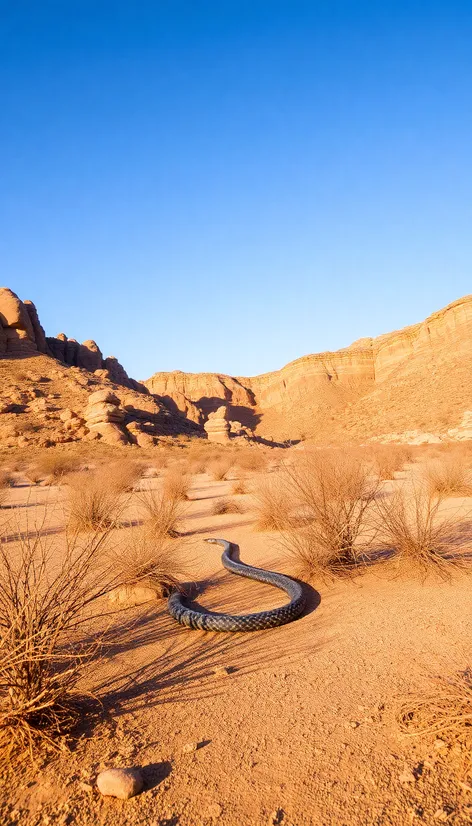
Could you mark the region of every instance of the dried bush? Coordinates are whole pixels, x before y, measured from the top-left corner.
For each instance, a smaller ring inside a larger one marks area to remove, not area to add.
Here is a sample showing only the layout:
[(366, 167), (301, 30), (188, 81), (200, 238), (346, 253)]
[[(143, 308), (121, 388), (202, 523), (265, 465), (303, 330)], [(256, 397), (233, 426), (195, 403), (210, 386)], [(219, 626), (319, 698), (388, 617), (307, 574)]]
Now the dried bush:
[(235, 481), (232, 485), (231, 491), (235, 495), (241, 494), (242, 495), (247, 493), (247, 489), (246, 480), (243, 478)]
[(9, 472), (4, 470), (0, 470), (0, 508), (4, 505), (8, 498), (8, 490), (12, 484), (12, 478)]
[(177, 465), (173, 465), (165, 473), (163, 481), (163, 491), (166, 497), (171, 500), (187, 500), (190, 487), (190, 481), (189, 477), (181, 467)]
[(141, 478), (143, 474), (143, 464), (134, 460), (124, 457), (119, 461), (97, 470), (97, 475), (101, 474), (104, 482), (111, 489), (116, 492), (129, 492), (133, 491), (136, 484)]
[(146, 528), (132, 532), (131, 541), (127, 538), (126, 545), (115, 549), (111, 558), (113, 567), (118, 574), (121, 584), (127, 586), (142, 585), (153, 589), (160, 598), (166, 596), (175, 588), (181, 588), (182, 579), (187, 578), (188, 559), (184, 559), (184, 553), (186, 546), (182, 540), (171, 539), (169, 534), (164, 531), (157, 532)]
[(318, 574), (341, 575), (355, 568), (363, 559), (363, 555), (374, 538), (374, 532), (370, 519), (370, 510), (378, 489), (378, 480), (370, 474), (367, 465), (353, 457), (340, 451), (318, 451), (307, 455), (285, 469), (286, 480), (282, 488), (283, 495), (293, 501), (297, 509), (298, 521), (284, 531), (282, 541), (285, 547), (296, 560), (300, 575), (309, 579)]
[(79, 457), (51, 451), (46, 451), (37, 458), (36, 463), (36, 471), (40, 474), (42, 478), (49, 478), (55, 482), (59, 481), (67, 474), (79, 470), (81, 463)]
[(431, 494), (438, 494), (446, 496), (468, 496), (472, 495), (472, 473), (469, 465), (462, 456), (455, 452), (440, 458), (430, 461), (426, 464), (425, 471), (425, 477), (430, 488)]
[(287, 492), (286, 476), (278, 474), (274, 474), (268, 477), (264, 476), (257, 477), (252, 487), (252, 491), (257, 515), (256, 529), (262, 531), (284, 530), (290, 522), (290, 514), (293, 504)]
[(395, 473), (402, 470), (405, 464), (412, 459), (412, 451), (405, 446), (386, 445), (375, 447), (373, 451), (374, 464), (376, 472), (381, 480), (389, 480), (395, 478)]
[(208, 470), (214, 480), (220, 481), (225, 479), (229, 471), (232, 467), (234, 463), (234, 458), (227, 456), (211, 461), (208, 466)]
[(215, 501), (212, 507), (212, 515), (220, 515), (230, 513), (244, 513), (244, 507), (238, 503), (229, 499), (222, 498)]
[(436, 738), (439, 756), (452, 765), (461, 780), (472, 779), (472, 668), (468, 667), (463, 671), (450, 678), (438, 678), (434, 680), (435, 688), (428, 696), (411, 696), (402, 703), (399, 714), (400, 727), (409, 736), (428, 736)]
[(180, 496), (170, 496), (164, 488), (160, 490), (150, 490), (144, 491), (139, 495), (139, 500), (147, 525), (148, 530), (156, 537), (175, 537), (179, 535), (178, 524), (184, 514), (184, 505)]
[(103, 471), (99, 470), (95, 472), (70, 474), (67, 478), (67, 482), (69, 489), (68, 510), (69, 524), (70, 529), (77, 531), (92, 531), (103, 530), (115, 524), (123, 506), (120, 490), (106, 484)]
[(88, 670), (99, 645), (99, 637), (86, 632), (96, 627), (100, 610), (97, 600), (116, 585), (116, 578), (103, 563), (103, 550), (108, 536), (107, 532), (96, 533), (84, 542), (79, 542), (77, 535), (66, 537), (60, 564), (55, 561), (40, 531), (19, 535), (15, 546), (0, 543), (0, 761), (7, 766), (11, 760), (29, 756), (32, 760), (38, 750), (59, 750), (64, 747), (76, 724), (86, 711), (78, 684), (86, 665)]
[(445, 574), (453, 563), (458, 564), (460, 559), (454, 552), (455, 548), (454, 537), (457, 527), (453, 517), (447, 517), (440, 511), (444, 496), (433, 494), (428, 485), (417, 479), (410, 484), (405, 483), (389, 497), (379, 498), (375, 504), (376, 519), (381, 540), (396, 554), (400, 561), (412, 565), (425, 573), (433, 570)]
[(255, 472), (261, 472), (267, 467), (267, 454), (259, 448), (255, 447), (248, 447), (237, 451), (235, 459), (235, 463), (240, 469)]
[(35, 485), (39, 483), (43, 479), (43, 475), (35, 465), (32, 465), (27, 468), (25, 472), (25, 476), (27, 480), (30, 484)]

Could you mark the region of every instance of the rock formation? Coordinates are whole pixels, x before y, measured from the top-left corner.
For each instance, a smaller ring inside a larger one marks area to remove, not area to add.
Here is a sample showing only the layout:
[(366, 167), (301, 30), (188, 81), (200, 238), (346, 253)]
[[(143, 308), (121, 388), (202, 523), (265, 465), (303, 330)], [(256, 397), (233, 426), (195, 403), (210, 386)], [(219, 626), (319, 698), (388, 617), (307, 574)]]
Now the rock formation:
[(274, 434), (277, 439), (294, 439), (306, 436), (322, 441), (361, 439), (383, 433), (397, 432), (399, 424), (406, 430), (447, 431), (471, 404), (470, 373), (472, 366), (472, 296), (467, 296), (434, 313), (424, 322), (375, 338), (364, 338), (339, 351), (305, 356), (276, 371), (251, 378), (226, 376), (221, 374), (156, 373), (144, 383), (154, 393), (181, 408), (183, 398), (205, 414), (224, 404), (228, 410), (228, 416), (255, 430), (258, 435)]
[(86, 426), (92, 435), (99, 437), (109, 444), (128, 444), (128, 438), (123, 426), (125, 416), (124, 412), (120, 407), (120, 400), (112, 391), (100, 390), (93, 393), (89, 396), (87, 407), (84, 412), (84, 417)]
[(225, 406), (221, 406), (214, 412), (209, 414), (206, 423), (204, 424), (204, 428), (210, 441), (222, 444), (227, 444), (230, 440), (230, 425), (226, 418), (227, 411)]

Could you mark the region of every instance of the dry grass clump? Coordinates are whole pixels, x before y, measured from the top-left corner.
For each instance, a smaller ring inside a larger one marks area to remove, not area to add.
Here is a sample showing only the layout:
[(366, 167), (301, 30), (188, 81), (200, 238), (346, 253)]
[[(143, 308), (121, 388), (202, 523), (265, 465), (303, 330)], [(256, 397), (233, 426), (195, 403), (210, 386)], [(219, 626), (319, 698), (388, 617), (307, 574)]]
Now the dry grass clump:
[(436, 678), (434, 691), (430, 695), (410, 697), (402, 704), (399, 715), (400, 728), (409, 736), (428, 736), (435, 738), (435, 745), (441, 758), (451, 764), (461, 780), (472, 779), (472, 668), (470, 667), (450, 678)]
[(41, 478), (48, 478), (55, 482), (60, 481), (65, 475), (79, 470), (81, 463), (81, 459), (77, 456), (68, 455), (64, 454), (47, 451), (37, 458), (35, 464), (35, 469), (37, 473), (41, 474)]
[(374, 448), (373, 453), (374, 464), (375, 470), (381, 480), (389, 480), (395, 478), (395, 473), (401, 471), (406, 463), (411, 460), (413, 453), (407, 446), (389, 445), (384, 446), (378, 446)]
[(163, 491), (166, 497), (171, 500), (186, 500), (189, 498), (188, 494), (190, 487), (190, 479), (188, 475), (180, 465), (174, 465), (166, 471), (163, 480)]
[(373, 539), (374, 533), (370, 520), (370, 510), (378, 489), (378, 480), (370, 474), (366, 464), (347, 454), (332, 450), (307, 454), (285, 470), (285, 483), (282, 487), (282, 501), (291, 499), (297, 510), (298, 520), (284, 531), (282, 542), (291, 555), (295, 557), (300, 575), (309, 579), (320, 574), (341, 575), (355, 568), (363, 559), (363, 555)]
[(184, 504), (180, 496), (169, 496), (165, 489), (159, 490), (151, 490), (143, 491), (138, 498), (143, 511), (148, 531), (155, 537), (177, 537), (179, 534), (178, 525), (184, 514)]
[(241, 478), (235, 481), (232, 485), (231, 490), (232, 494), (237, 495), (239, 494), (242, 495), (247, 493), (247, 486), (245, 478)]
[(451, 454), (428, 462), (425, 468), (425, 477), (432, 493), (447, 496), (468, 496), (472, 495), (472, 473), (470, 466), (460, 454), (455, 452)]
[(25, 476), (28, 482), (32, 485), (37, 485), (43, 479), (43, 475), (40, 471), (35, 465), (32, 465), (27, 468), (25, 472)]
[(121, 491), (108, 484), (108, 480), (103, 471), (70, 474), (66, 479), (69, 489), (68, 508), (69, 528), (74, 531), (95, 531), (103, 530), (115, 524), (122, 509)]
[(246, 471), (261, 472), (266, 468), (268, 459), (266, 452), (256, 447), (248, 447), (240, 450), (236, 453), (235, 463), (239, 468)]
[[(0, 543), (0, 765), (9, 766), (12, 760), (33, 759), (37, 752), (63, 749), (77, 724), (86, 711), (78, 684), (86, 665), (88, 672), (99, 644), (97, 633), (90, 635), (90, 630), (96, 630), (97, 614), (92, 607), (115, 583), (108, 567), (102, 564), (104, 545), (108, 536), (106, 532), (96, 533), (84, 542), (79, 542), (77, 536), (66, 538), (60, 565), (55, 564), (40, 532), (18, 535), (18, 542), (14, 547)], [(87, 637), (87, 619), (90, 623)]]
[(430, 488), (420, 480), (415, 480), (410, 484), (405, 483), (389, 497), (379, 498), (375, 505), (377, 523), (380, 536), (385, 544), (393, 551), (400, 561), (418, 568), (424, 573), (435, 570), (439, 573), (445, 574), (452, 564), (459, 564), (454, 536), (457, 531), (457, 525), (453, 517), (447, 517), (440, 511), (444, 496), (432, 493)]
[(4, 505), (8, 497), (8, 490), (12, 485), (12, 478), (10, 472), (2, 469), (0, 469), (0, 508)]
[(212, 515), (219, 515), (231, 513), (244, 513), (244, 507), (240, 504), (232, 500), (226, 498), (222, 498), (215, 501), (212, 507)]
[(104, 482), (106, 481), (107, 486), (115, 492), (129, 492), (133, 491), (136, 484), (141, 478), (143, 474), (143, 464), (134, 460), (124, 457), (119, 461), (103, 467), (96, 472), (101, 475)]
[(229, 471), (233, 466), (234, 462), (233, 458), (229, 456), (223, 457), (216, 459), (209, 463), (208, 467), (208, 471), (211, 475), (214, 480), (220, 481), (225, 479)]
[(131, 539), (122, 549), (115, 549), (112, 556), (112, 563), (114, 568), (118, 573), (121, 584), (125, 586), (141, 585), (153, 589), (160, 598), (165, 597), (176, 588), (180, 589), (182, 580), (187, 578), (188, 559), (184, 559), (185, 543), (178, 539), (172, 539), (164, 530), (158, 534), (146, 525), (142, 530), (133, 531)]
[(257, 515), (256, 530), (263, 531), (269, 531), (284, 530), (290, 522), (290, 514), (293, 504), (287, 491), (286, 478), (283, 474), (273, 474), (269, 476), (259, 476), (255, 482), (252, 490)]

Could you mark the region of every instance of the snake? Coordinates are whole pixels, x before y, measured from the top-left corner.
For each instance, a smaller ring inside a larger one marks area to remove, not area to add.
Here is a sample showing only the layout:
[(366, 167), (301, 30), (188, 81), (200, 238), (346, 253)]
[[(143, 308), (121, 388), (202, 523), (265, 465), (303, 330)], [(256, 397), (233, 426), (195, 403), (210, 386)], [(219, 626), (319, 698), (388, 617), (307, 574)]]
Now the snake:
[(285, 624), (299, 617), (305, 608), (305, 598), (301, 584), (288, 576), (271, 571), (251, 566), (240, 561), (236, 561), (232, 556), (237, 546), (224, 539), (208, 538), (205, 542), (221, 545), (224, 549), (221, 560), (224, 567), (235, 574), (269, 584), (286, 592), (290, 598), (289, 602), (279, 608), (243, 615), (234, 615), (223, 613), (194, 611), (185, 605), (183, 594), (177, 590), (173, 591), (168, 598), (168, 611), (175, 620), (188, 628), (220, 632), (249, 632), (271, 628)]

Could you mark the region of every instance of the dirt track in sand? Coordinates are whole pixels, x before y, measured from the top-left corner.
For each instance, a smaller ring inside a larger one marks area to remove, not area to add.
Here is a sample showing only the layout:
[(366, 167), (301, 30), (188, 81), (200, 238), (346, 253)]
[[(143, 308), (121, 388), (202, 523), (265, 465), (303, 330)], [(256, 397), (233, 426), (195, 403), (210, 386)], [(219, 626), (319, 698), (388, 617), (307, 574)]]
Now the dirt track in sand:
[[(440, 763), (432, 742), (403, 738), (395, 723), (395, 700), (410, 690), (430, 690), (430, 675), (452, 673), (470, 662), (472, 607), (469, 576), (462, 574), (449, 583), (394, 577), (390, 568), (377, 567), (355, 580), (310, 589), (308, 610), (300, 620), (281, 628), (245, 635), (221, 635), (183, 629), (168, 616), (162, 601), (123, 612), (123, 623), (131, 627), (110, 650), (91, 686), (101, 694), (113, 720), (97, 727), (92, 738), (84, 740), (75, 753), (42, 770), (19, 787), (4, 789), (3, 824), (150, 824), (154, 826), (193, 826), (197, 824), (323, 826), (345, 826), (447, 822), (459, 826), (472, 822), (472, 793), (454, 783)], [(243, 561), (288, 572), (291, 566), (271, 540), (271, 535), (253, 531), (253, 512), (211, 516), (212, 502), (229, 491), (229, 483), (196, 478), (185, 528), (196, 538), (191, 550), (193, 575), (203, 585), (197, 602), (212, 609), (243, 613), (281, 604), (285, 595), (267, 586), (238, 578), (221, 568), (219, 549), (198, 541), (206, 535), (220, 536), (239, 544)], [(102, 767), (137, 764), (145, 767), (146, 792), (126, 803), (100, 797), (85, 786)], [(28, 488), (14, 490), (16, 500), (26, 502)], [(39, 492), (51, 507), (55, 494)], [(59, 525), (60, 509), (54, 512), (52, 527)], [(30, 498), (29, 520), (37, 509)], [(195, 751), (185, 751), (189, 744), (199, 744)]]

